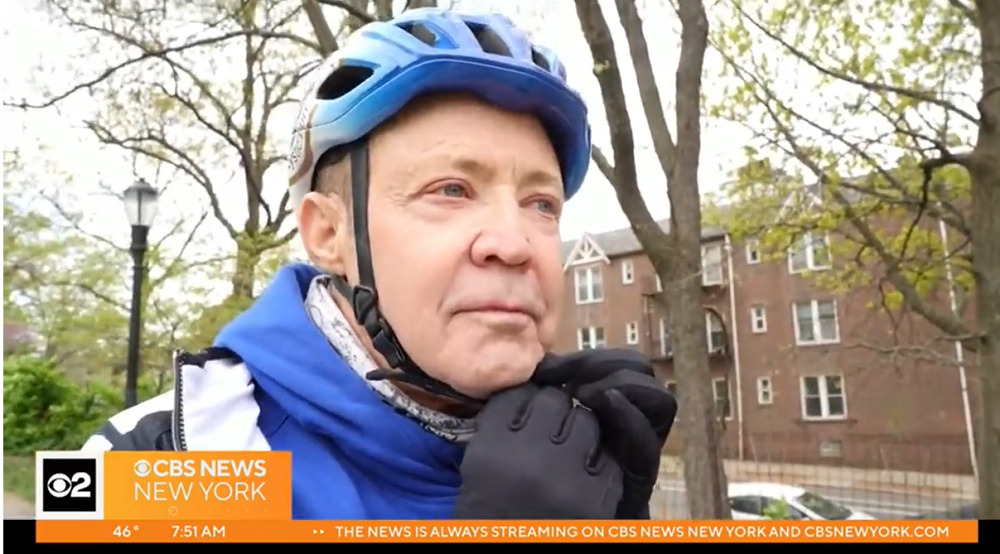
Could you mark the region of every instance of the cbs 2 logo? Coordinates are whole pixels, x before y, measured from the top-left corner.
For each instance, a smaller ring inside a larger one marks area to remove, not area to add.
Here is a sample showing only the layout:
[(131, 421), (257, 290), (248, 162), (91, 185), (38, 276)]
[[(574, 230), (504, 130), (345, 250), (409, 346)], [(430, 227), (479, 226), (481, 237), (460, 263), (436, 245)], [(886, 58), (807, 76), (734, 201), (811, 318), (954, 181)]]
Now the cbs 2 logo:
[(50, 476), (47, 482), (46, 487), (49, 494), (57, 498), (63, 498), (68, 496), (72, 498), (87, 498), (91, 497), (90, 487), (92, 480), (90, 474), (83, 472), (76, 472), (71, 477), (64, 473), (57, 473)]

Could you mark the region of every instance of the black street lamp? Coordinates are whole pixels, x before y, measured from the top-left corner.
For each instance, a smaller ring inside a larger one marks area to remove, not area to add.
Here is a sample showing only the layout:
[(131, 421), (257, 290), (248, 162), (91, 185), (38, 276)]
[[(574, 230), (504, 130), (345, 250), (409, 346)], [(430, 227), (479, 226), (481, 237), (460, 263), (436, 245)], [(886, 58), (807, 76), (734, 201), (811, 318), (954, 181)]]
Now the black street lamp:
[(125, 392), (125, 402), (127, 408), (137, 404), (137, 386), (140, 350), (142, 286), (145, 266), (144, 262), (148, 244), (148, 232), (156, 215), (158, 191), (141, 179), (124, 191), (124, 201), (127, 218), (131, 226), (131, 239), (130, 252), (134, 261), (133, 270), (132, 295), (129, 324), (128, 351)]

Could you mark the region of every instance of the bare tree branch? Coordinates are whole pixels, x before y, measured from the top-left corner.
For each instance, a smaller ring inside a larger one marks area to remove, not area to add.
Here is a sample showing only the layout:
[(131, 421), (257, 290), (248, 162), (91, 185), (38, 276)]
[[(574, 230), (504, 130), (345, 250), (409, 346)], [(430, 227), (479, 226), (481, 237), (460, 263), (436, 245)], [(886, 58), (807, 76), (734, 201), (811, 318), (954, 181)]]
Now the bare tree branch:
[(320, 53), (325, 57), (338, 50), (339, 47), (335, 36), (331, 29), (327, 20), (323, 13), (321, 4), (316, 0), (301, 0), (303, 8), (317, 37), (320, 48)]
[(610, 28), (598, 4), (585, 0), (576, 0), (576, 8), (579, 19), (587, 37), (594, 63), (594, 72), (600, 86), (610, 129), (613, 154), (614, 179), (610, 180), (624, 211), (629, 214), (633, 227), (644, 243), (659, 243), (658, 248), (662, 249), (666, 247), (665, 241), (656, 240), (664, 234), (653, 218), (643, 200), (639, 189), (631, 124)]
[[(845, 198), (841, 192), (833, 189), (830, 193), (840, 206), (846, 218), (860, 234), (885, 266), (888, 277), (907, 303), (930, 322), (946, 332), (956, 336), (971, 334), (966, 325), (954, 315), (935, 308), (932, 304), (922, 297), (913, 285), (906, 277), (898, 257), (891, 253), (879, 238), (868, 222), (856, 212), (852, 202)], [(830, 177), (799, 144), (798, 140), (793, 132), (772, 109), (766, 99), (758, 98), (770, 115), (772, 121), (791, 148), (796, 158), (815, 175), (820, 182), (826, 184), (830, 183)], [(967, 343), (967, 348), (976, 349), (975, 343)]]
[(614, 183), (615, 179), (614, 175), (615, 171), (613, 167), (603, 152), (598, 146), (594, 145), (591, 152), (591, 157), (592, 159), (598, 167), (602, 174), (609, 183)]
[(738, 12), (756, 28), (770, 38), (781, 45), (795, 57), (821, 73), (835, 79), (857, 85), (871, 91), (888, 92), (932, 104), (948, 110), (977, 125), (981, 122), (978, 118), (948, 101), (938, 97), (929, 92), (868, 81), (835, 71), (820, 64), (815, 59), (782, 38), (744, 10), (739, 2), (731, 2)]
[(676, 147), (667, 124), (664, 110), (653, 71), (653, 65), (649, 56), (648, 47), (643, 30), (643, 23), (636, 8), (634, 0), (614, 0), (623, 27), (636, 73), (636, 80), (647, 124), (650, 130), (653, 145), (664, 175), (672, 175), (676, 158)]
[(279, 38), (293, 40), (318, 52), (323, 52), (318, 43), (305, 40), (292, 34), (272, 32), (257, 29), (246, 31), (231, 31), (218, 36), (202, 38), (188, 43), (147, 52), (117, 63), (103, 70), (96, 76), (76, 84), (62, 92), (53, 95), (41, 102), (34, 103), (25, 101), (14, 102), (4, 101), (4, 106), (22, 109), (42, 109), (52, 107), (78, 92), (89, 89), (107, 80), (122, 70), (154, 58), (162, 58), (168, 54), (181, 52), (224, 42), (247, 35), (263, 37)]
[(978, 15), (975, 10), (967, 5), (961, 0), (948, 0), (950, 5), (951, 5), (957, 9), (974, 25), (978, 27), (979, 23)]
[(351, 16), (356, 18), (364, 23), (369, 23), (375, 21), (375, 17), (363, 10), (357, 7), (350, 2), (345, 0), (316, 0), (318, 3), (338, 8), (346, 12)]

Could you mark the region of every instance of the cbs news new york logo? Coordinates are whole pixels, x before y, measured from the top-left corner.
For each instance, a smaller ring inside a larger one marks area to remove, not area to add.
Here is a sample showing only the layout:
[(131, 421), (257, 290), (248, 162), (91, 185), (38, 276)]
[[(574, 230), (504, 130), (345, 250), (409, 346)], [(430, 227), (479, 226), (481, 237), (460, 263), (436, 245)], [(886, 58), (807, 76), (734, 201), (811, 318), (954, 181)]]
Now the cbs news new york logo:
[(36, 519), (65, 520), (126, 519), (175, 519), (180, 516), (192, 519), (289, 519), (291, 515), (291, 456), (289, 452), (260, 451), (254, 452), (105, 452), (46, 451), (36, 453)]
[(66, 451), (42, 451), (36, 453), (36, 519), (70, 519), (87, 520), (103, 518), (103, 453), (94, 453)]

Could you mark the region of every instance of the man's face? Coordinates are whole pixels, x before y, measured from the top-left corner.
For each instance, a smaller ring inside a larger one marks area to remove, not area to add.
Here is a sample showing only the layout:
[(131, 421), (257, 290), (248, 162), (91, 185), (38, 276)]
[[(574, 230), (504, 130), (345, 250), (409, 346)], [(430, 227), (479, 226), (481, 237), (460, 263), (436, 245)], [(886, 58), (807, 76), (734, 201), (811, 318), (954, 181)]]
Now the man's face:
[(469, 97), (447, 96), (421, 102), (371, 140), (370, 161), (369, 231), (375, 278), (382, 311), (413, 360), (431, 376), (467, 394), (480, 397), (526, 381), (555, 337), (562, 295), (559, 220), (564, 200), (560, 170), (555, 152), (541, 125), (532, 117), (506, 112)]

